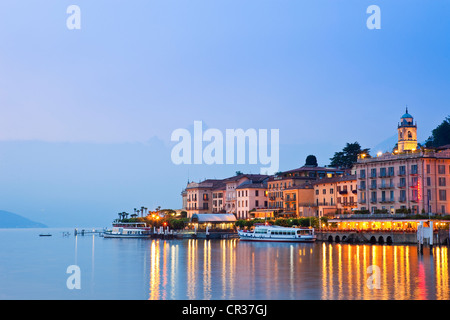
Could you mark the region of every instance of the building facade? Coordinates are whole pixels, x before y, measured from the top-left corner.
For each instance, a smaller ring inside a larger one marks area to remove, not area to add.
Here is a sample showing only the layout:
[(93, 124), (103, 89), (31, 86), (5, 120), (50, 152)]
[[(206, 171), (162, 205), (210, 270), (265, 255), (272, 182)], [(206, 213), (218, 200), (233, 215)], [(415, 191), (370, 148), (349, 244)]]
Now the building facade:
[(280, 211), (284, 210), (285, 204), (283, 191), (287, 189), (298, 186), (314, 182), (314, 181), (329, 177), (339, 176), (344, 174), (344, 170), (333, 168), (310, 166), (304, 166), (296, 169), (283, 172), (270, 177), (268, 181), (268, 190), (269, 202), (268, 204), (270, 209), (276, 209)]
[(437, 150), (417, 149), (417, 126), (412, 124), (413, 118), (408, 113), (402, 116), (398, 139), (398, 149), (393, 153), (388, 152), (374, 158), (360, 158), (354, 166), (357, 175), (358, 191), (358, 209), (372, 212), (393, 213), (400, 212), (417, 214), (421, 213), (450, 214), (450, 207), (448, 197), (450, 190), (450, 149), (444, 148)]
[(356, 175), (346, 175), (337, 177), (323, 179), (314, 183), (314, 204), (315, 204), (318, 216), (331, 216), (338, 212), (338, 214), (345, 213), (351, 213), (353, 209), (357, 209), (357, 182)]
[(237, 219), (246, 219), (250, 218), (250, 213), (255, 210), (266, 209), (268, 205), (267, 194), (267, 178), (260, 182), (243, 183), (236, 188), (237, 196)]

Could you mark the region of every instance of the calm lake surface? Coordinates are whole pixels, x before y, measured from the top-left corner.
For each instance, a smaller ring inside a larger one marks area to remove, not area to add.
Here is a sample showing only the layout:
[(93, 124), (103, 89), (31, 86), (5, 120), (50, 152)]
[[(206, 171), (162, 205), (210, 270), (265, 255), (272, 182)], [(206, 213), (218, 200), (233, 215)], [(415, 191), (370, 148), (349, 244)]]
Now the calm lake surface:
[[(316, 243), (312, 244), (266, 243), (241, 242), (237, 239), (219, 240), (163, 240), (141, 239), (105, 239), (97, 235), (73, 236), (73, 229), (0, 229), (0, 299), (193, 299), (197, 300), (248, 299), (258, 300), (325, 299), (449, 299), (450, 293), (448, 246), (435, 246), (432, 256), (427, 246), (422, 257), (415, 246), (401, 245), (369, 245)], [(66, 283), (71, 274), (66, 271), (71, 264), (79, 267), (81, 288), (69, 290)], [(39, 237), (39, 233), (51, 233), (52, 237)], [(69, 231), (71, 236), (63, 237), (63, 231)]]

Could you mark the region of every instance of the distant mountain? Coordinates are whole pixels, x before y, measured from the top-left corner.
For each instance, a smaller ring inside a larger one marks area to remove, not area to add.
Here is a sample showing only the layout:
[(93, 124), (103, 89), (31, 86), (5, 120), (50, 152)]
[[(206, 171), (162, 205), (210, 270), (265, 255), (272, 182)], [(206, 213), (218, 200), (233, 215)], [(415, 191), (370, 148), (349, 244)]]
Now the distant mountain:
[(0, 228), (46, 228), (47, 226), (41, 223), (35, 222), (33, 221), (11, 212), (0, 210)]

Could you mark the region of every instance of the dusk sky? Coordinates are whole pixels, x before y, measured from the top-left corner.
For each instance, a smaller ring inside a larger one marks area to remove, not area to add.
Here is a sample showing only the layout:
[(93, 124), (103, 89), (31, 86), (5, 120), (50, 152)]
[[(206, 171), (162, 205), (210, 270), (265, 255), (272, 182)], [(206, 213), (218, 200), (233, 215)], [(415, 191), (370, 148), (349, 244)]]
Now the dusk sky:
[[(3, 0), (0, 6), (0, 208), (46, 224), (52, 227), (109, 226), (121, 211), (133, 212), (133, 208), (143, 206), (153, 209), (157, 206), (176, 209), (181, 207), (181, 192), (187, 181), (229, 177), (239, 170), (258, 174), (261, 165), (176, 165), (171, 162), (172, 132), (179, 128), (192, 129), (195, 120), (202, 121), (205, 128), (228, 129), (280, 129), (280, 171), (302, 166), (307, 155), (315, 154), (320, 165), (329, 165), (329, 159), (347, 143), (356, 141), (374, 153), (392, 148), (396, 140), (396, 126), (407, 106), (417, 122), (419, 143), (425, 141), (450, 112), (450, 2), (446, 0), (429, 1), (293, 0), (151, 0), (113, 1), (51, 0), (41, 1)], [(68, 5), (77, 4), (81, 10), (81, 30), (69, 30), (66, 25)], [(374, 4), (381, 9), (381, 29), (369, 30), (366, 25), (367, 7)]]

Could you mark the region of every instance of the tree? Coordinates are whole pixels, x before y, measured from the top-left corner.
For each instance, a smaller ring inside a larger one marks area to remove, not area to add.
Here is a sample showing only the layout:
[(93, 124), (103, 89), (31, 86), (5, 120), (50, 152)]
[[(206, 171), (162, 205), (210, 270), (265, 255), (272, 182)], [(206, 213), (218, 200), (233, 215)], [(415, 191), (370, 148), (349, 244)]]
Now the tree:
[(309, 166), (316, 167), (318, 166), (317, 159), (314, 155), (308, 155), (305, 162), (305, 166)]
[(358, 158), (358, 154), (365, 154), (365, 157), (368, 158), (370, 157), (370, 149), (367, 148), (363, 150), (358, 142), (353, 143), (347, 143), (343, 150), (339, 152), (335, 152), (334, 156), (330, 159), (331, 161), (330, 166), (334, 167), (345, 168), (351, 168)]
[(448, 116), (442, 123), (433, 130), (432, 131), (432, 135), (427, 139), (426, 143), (426, 147), (439, 147), (448, 144), (450, 144), (450, 116)]

